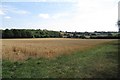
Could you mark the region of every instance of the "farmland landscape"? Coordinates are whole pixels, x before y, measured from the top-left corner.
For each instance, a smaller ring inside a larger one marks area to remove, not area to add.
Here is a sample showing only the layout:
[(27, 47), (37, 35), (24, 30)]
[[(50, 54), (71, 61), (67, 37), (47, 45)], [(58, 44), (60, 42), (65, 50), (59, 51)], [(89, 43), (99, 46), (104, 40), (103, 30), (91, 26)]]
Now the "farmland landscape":
[[(113, 78), (115, 79), (120, 78), (119, 68), (119, 64), (118, 60), (120, 47), (119, 48), (120, 43), (119, 38), (120, 40), (120, 22), (119, 11), (116, 10), (120, 9), (117, 2), (120, 0), (91, 0), (93, 1), (87, 0), (2, 0), (0, 4), (0, 53), (1, 67), (0, 78), (5, 79), (17, 80), (18, 79), (25, 80), (29, 79), (34, 80), (39, 80), (49, 78), (74, 79), (83, 79), (96, 78), (92, 80), (95, 80), (99, 78), (105, 80)], [(118, 19), (116, 14), (116, 13), (118, 13)]]
[(2, 42), (2, 48), (3, 70), (2, 72), (3, 78), (112, 78), (110, 77), (115, 78), (117, 77), (117, 65), (118, 65), (117, 61), (118, 47), (118, 42), (117, 40), (109, 39), (80, 39), (60, 38), (39, 38), (37, 39), (3, 39)]

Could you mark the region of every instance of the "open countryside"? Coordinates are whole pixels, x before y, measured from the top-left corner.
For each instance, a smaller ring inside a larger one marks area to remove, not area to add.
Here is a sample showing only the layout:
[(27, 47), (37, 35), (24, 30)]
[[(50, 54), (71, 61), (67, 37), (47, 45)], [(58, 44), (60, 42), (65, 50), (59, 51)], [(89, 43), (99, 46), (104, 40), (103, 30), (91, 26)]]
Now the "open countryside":
[[(120, 46), (119, 48), (120, 43), (119, 39), (120, 39), (120, 11), (116, 11), (120, 8), (120, 1), (118, 5), (118, 0), (92, 0), (94, 1), (86, 0), (22, 0), (2, 0), (0, 6), (0, 15), (2, 18), (0, 22), (0, 42), (1, 48), (0, 46), (1, 53), (0, 57), (1, 63), (2, 68), (0, 73), (0, 77), (6, 80), (7, 79), (15, 80), (19, 79), (24, 80), (31, 79), (31, 80), (52, 78), (79, 79), (84, 79), (95, 78), (95, 80), (99, 78), (102, 79), (111, 79), (111, 78), (115, 79), (120, 78), (118, 58), (119, 54)], [(118, 19), (116, 14), (118, 12)]]
[(60, 38), (39, 38), (37, 39), (3, 39), (2, 42), (2, 46), (3, 66), (3, 78), (112, 78), (110, 77), (115, 78), (117, 77), (117, 64), (118, 66), (117, 60), (118, 48), (117, 43), (118, 45), (118, 40), (110, 39), (80, 39)]

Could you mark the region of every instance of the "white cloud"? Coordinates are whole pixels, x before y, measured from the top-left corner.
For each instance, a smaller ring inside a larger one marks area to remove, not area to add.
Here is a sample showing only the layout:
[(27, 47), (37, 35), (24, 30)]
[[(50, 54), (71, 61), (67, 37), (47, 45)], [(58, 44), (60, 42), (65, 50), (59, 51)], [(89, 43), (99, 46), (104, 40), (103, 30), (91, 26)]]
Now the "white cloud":
[(58, 13), (56, 14), (55, 14), (51, 17), (54, 19), (63, 18), (67, 16), (69, 16), (69, 14), (67, 13)]
[(14, 7), (12, 6), (8, 6), (2, 5), (2, 7), (0, 7), (0, 13), (4, 12), (4, 14), (11, 13), (24, 15), (27, 14), (31, 13), (30, 12), (26, 10), (22, 10)]
[(50, 18), (49, 14), (39, 14), (38, 17), (45, 19), (46, 19)]
[(9, 9), (6, 11), (11, 12), (17, 14), (26, 15), (24, 14), (29, 14), (30, 12), (26, 10), (22, 10), (11, 6), (6, 8)]
[(52, 15), (45, 13), (47, 14), (39, 14), (38, 17), (45, 19), (62, 19), (70, 15), (67, 13), (60, 13), (50, 14)]
[(12, 17), (8, 16), (3, 17), (6, 19), (10, 19)]
[(5, 15), (5, 12), (4, 14), (3, 10), (0, 9), (0, 15)]

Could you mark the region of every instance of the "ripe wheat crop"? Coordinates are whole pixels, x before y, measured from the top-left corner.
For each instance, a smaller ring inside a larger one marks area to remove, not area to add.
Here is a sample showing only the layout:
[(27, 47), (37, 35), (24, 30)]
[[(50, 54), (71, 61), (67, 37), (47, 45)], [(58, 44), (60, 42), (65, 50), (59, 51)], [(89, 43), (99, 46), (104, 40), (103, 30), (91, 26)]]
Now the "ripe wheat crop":
[(50, 58), (56, 57), (60, 55), (65, 54), (65, 55), (68, 54), (73, 53), (75, 51), (81, 50), (80, 51), (88, 49), (94, 47), (99, 44), (111, 41), (111, 40), (104, 39), (104, 40), (101, 39), (97, 40), (99, 39), (94, 40), (90, 39), (63, 39), (55, 38), (57, 39), (45, 38), (47, 39), (41, 38), (43, 39), (3, 39), (2, 42), (2, 58), (4, 59), (16, 61), (21, 60), (25, 60), (31, 57), (33, 58), (37, 58), (41, 57)]

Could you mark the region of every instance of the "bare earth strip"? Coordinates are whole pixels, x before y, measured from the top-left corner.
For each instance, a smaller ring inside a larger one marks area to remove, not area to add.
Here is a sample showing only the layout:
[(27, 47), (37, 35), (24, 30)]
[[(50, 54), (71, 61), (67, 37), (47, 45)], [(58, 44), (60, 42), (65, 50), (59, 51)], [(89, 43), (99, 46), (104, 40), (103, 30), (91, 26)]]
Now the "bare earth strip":
[(50, 58), (58, 56), (64, 54), (69, 54), (75, 51), (82, 50), (80, 51), (84, 50), (94, 47), (96, 46), (94, 45), (99, 45), (99, 44), (111, 41), (115, 41), (114, 40), (106, 39), (67, 39), (63, 38), (65, 39), (59, 38), (42, 38), (40, 39), (3, 39), (2, 42), (2, 55), (3, 59), (6, 59), (15, 61), (24, 60), (30, 57), (34, 57), (36, 58), (43, 57)]

